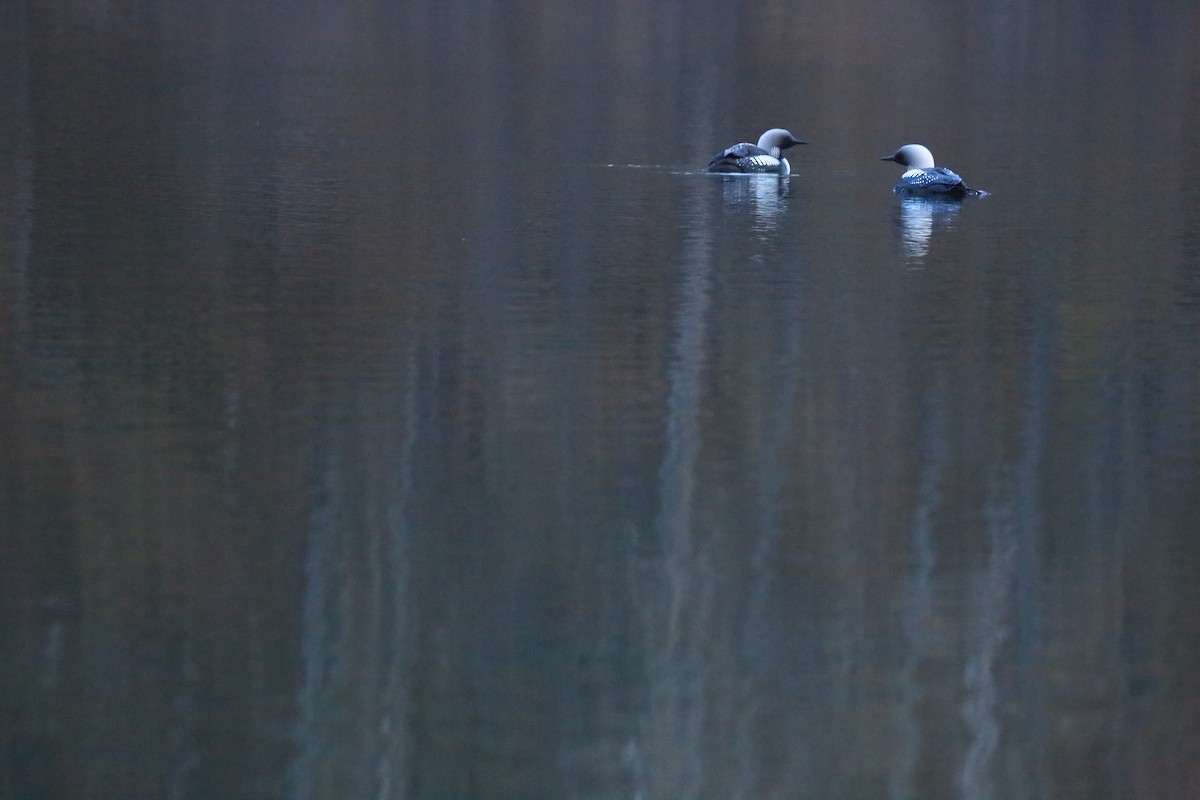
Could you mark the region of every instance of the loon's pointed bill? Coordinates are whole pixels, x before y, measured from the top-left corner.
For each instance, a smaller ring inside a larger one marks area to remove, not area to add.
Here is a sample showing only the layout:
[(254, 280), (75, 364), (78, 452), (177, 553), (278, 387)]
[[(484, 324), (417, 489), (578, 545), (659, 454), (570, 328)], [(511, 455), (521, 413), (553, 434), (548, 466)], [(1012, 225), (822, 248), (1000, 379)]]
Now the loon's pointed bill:
[(762, 133), (756, 145), (744, 142), (731, 146), (712, 158), (706, 168), (706, 172), (732, 174), (777, 174), (783, 176), (790, 175), (790, 163), (782, 155), (782, 151), (799, 144), (808, 144), (798, 139), (785, 129), (775, 128)]

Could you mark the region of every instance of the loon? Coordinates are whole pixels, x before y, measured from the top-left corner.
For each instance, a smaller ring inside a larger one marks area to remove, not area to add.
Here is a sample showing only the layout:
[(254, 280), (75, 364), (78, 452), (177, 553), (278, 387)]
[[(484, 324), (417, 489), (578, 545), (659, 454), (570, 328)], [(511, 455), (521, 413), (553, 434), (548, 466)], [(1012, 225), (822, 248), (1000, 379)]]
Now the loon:
[(906, 144), (891, 155), (879, 159), (885, 161), (892, 161), (908, 168), (892, 189), (896, 194), (913, 196), (960, 197), (968, 195), (984, 195), (984, 191), (969, 188), (958, 174), (946, 168), (936, 167), (932, 154), (929, 149), (919, 144)]
[(784, 176), (791, 174), (790, 164), (782, 155), (782, 151), (795, 145), (807, 143), (795, 138), (789, 131), (779, 128), (773, 128), (763, 133), (756, 145), (741, 143), (731, 146), (712, 158), (705, 171), (712, 173), (769, 173)]

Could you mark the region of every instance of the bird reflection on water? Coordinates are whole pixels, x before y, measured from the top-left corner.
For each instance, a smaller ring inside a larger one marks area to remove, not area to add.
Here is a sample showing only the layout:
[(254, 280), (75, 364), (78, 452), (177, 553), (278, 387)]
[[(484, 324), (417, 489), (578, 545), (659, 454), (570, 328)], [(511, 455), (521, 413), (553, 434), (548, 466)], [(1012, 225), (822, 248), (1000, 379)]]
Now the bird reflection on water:
[(922, 262), (928, 253), (931, 239), (935, 230), (950, 230), (955, 227), (962, 204), (962, 200), (955, 198), (903, 197), (899, 205), (899, 221), (902, 247), (905, 258), (915, 262)]
[(785, 198), (789, 195), (789, 179), (771, 174), (741, 175), (724, 178), (723, 195), (726, 203), (750, 206), (755, 216), (756, 226), (764, 230), (774, 230), (786, 208)]

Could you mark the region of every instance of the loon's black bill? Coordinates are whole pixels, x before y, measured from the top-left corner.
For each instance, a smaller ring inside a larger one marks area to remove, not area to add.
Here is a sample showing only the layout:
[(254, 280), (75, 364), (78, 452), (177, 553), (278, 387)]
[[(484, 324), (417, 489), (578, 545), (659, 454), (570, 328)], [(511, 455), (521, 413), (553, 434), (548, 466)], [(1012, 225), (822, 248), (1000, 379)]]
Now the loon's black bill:
[(889, 156), (881, 157), (880, 160), (885, 161), (896, 161), (896, 158), (894, 154)]

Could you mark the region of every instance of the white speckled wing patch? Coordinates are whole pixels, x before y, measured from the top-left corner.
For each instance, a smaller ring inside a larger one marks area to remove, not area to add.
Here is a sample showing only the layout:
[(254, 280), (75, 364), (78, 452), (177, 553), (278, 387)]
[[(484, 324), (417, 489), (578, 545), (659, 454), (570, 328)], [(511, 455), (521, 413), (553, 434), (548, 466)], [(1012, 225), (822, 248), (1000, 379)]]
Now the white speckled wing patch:
[(758, 155), (745, 158), (739, 160), (739, 164), (743, 169), (752, 170), (771, 171), (778, 170), (780, 165), (780, 161), (772, 156), (766, 155)]
[(906, 171), (900, 180), (912, 187), (923, 187), (938, 184), (949, 186), (960, 183), (961, 179), (957, 174), (946, 168), (919, 168)]

